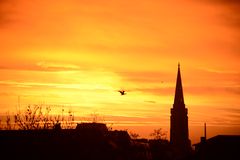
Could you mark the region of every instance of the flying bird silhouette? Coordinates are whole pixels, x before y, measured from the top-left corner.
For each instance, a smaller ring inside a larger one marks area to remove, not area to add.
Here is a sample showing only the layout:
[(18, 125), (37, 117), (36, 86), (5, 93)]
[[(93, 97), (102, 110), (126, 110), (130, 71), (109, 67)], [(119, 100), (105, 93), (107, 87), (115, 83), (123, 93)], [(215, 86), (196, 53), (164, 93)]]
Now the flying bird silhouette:
[(118, 93), (119, 91), (121, 95), (126, 95), (126, 91), (124, 90), (119, 90)]

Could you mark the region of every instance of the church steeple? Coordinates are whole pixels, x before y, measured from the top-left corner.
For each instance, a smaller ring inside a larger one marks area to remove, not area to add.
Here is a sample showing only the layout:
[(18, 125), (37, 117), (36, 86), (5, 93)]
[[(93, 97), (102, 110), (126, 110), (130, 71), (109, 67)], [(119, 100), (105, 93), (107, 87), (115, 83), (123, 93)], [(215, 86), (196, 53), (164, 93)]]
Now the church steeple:
[(180, 69), (180, 64), (178, 64), (177, 79), (176, 83), (175, 96), (174, 101), (173, 108), (171, 108), (171, 115), (170, 120), (171, 118), (170, 127), (170, 141), (172, 145), (179, 149), (182, 153), (186, 153), (190, 150), (191, 146), (191, 143), (189, 139), (188, 128), (188, 118), (187, 113), (188, 115), (188, 110), (185, 106), (184, 101), (183, 90), (181, 78)]
[(182, 83), (181, 78), (180, 67), (180, 63), (178, 63), (178, 67), (177, 78), (175, 92), (174, 104), (179, 104), (177, 105), (182, 104), (183, 104), (183, 105), (180, 106), (183, 106), (184, 105), (184, 100), (183, 94)]

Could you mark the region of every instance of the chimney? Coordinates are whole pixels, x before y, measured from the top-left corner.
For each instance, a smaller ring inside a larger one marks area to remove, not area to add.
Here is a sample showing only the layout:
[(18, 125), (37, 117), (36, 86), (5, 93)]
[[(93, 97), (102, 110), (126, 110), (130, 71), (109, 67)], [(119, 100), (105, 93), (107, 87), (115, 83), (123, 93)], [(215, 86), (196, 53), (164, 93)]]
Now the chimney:
[(206, 134), (206, 123), (204, 123), (204, 135), (205, 139), (207, 139)]
[(201, 137), (200, 139), (200, 143), (205, 143), (206, 141), (206, 123), (204, 123), (204, 137)]

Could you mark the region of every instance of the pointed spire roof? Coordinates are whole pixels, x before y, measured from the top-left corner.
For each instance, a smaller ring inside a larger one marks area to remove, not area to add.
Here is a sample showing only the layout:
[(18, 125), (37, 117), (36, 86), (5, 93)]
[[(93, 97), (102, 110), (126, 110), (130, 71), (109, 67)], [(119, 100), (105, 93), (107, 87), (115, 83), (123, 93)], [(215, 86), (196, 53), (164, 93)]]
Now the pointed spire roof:
[(183, 104), (184, 106), (184, 99), (182, 85), (180, 70), (180, 63), (178, 63), (178, 68), (177, 77), (176, 86), (175, 93), (174, 104), (178, 105)]

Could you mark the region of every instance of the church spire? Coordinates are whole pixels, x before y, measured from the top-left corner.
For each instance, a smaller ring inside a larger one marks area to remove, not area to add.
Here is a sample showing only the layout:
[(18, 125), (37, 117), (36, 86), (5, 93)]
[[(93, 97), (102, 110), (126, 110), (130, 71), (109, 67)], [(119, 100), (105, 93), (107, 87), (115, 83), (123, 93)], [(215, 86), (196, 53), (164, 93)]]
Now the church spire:
[(182, 84), (180, 70), (180, 63), (178, 63), (178, 70), (177, 77), (176, 86), (175, 93), (174, 104), (179, 104), (177, 105), (182, 104), (184, 105), (184, 100), (183, 93)]
[(189, 139), (188, 128), (188, 109), (185, 107), (183, 93), (181, 77), (180, 70), (180, 64), (178, 64), (177, 78), (176, 85), (175, 96), (174, 101), (173, 108), (171, 108), (171, 115), (170, 120), (171, 118), (170, 127), (170, 143), (174, 145), (175, 147), (179, 149), (180, 152), (184, 153), (188, 153), (189, 150), (190, 152), (191, 144), (191, 143)]

